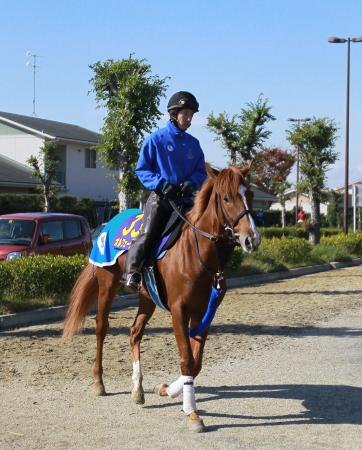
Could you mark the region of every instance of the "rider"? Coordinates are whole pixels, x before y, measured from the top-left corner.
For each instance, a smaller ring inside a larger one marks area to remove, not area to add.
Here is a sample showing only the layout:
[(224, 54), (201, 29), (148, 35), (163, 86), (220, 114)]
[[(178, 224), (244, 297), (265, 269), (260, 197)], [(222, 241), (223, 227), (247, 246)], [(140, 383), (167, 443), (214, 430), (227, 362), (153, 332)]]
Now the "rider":
[(124, 277), (127, 287), (138, 290), (141, 285), (142, 278), (141, 273), (142, 267), (154, 243), (158, 239), (172, 212), (172, 208), (168, 200), (174, 200), (181, 197), (186, 198), (191, 198), (195, 191), (199, 189), (207, 176), (205, 165), (204, 155), (198, 140), (185, 131), (190, 127), (194, 113), (198, 112), (199, 105), (194, 95), (185, 91), (180, 91), (171, 96), (167, 106), (170, 119), (166, 127), (160, 129), (147, 137), (141, 148), (139, 159), (135, 170), (136, 174), (145, 188), (151, 191), (144, 209), (144, 222), (142, 231), (137, 239), (130, 246), (127, 257)]

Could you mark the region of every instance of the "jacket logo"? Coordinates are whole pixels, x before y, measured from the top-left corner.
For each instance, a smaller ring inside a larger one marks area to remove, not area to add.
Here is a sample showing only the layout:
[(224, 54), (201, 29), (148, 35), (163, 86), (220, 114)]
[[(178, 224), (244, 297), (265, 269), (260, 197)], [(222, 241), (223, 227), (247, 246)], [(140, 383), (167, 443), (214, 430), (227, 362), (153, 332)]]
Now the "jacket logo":
[(167, 144), (167, 150), (171, 152), (174, 150), (173, 146), (169, 144), (168, 146)]

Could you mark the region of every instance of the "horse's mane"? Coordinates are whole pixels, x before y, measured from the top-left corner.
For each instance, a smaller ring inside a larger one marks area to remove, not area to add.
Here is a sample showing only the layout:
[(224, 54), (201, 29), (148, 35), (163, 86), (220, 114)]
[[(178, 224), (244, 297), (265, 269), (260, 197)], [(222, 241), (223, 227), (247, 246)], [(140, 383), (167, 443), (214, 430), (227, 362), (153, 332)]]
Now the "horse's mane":
[(206, 165), (208, 176), (195, 198), (194, 205), (190, 212), (188, 214), (188, 219), (194, 224), (202, 215), (206, 209), (213, 195), (214, 189), (222, 196), (228, 196), (231, 200), (235, 198), (238, 193), (238, 190), (241, 184), (246, 184), (244, 178), (240, 169), (232, 166), (223, 169), (219, 172), (215, 171), (208, 165)]

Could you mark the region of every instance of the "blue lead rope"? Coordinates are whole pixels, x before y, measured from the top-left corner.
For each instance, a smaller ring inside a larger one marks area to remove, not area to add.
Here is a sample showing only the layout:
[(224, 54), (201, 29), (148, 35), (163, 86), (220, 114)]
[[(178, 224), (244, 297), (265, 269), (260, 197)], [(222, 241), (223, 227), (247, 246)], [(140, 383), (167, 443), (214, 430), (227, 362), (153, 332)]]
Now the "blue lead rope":
[(221, 293), (222, 295), (222, 290), (218, 287), (213, 286), (210, 297), (207, 310), (205, 314), (198, 325), (194, 328), (189, 331), (189, 336), (194, 337), (200, 335), (208, 329), (211, 324), (214, 317), (217, 309), (219, 305), (219, 300)]

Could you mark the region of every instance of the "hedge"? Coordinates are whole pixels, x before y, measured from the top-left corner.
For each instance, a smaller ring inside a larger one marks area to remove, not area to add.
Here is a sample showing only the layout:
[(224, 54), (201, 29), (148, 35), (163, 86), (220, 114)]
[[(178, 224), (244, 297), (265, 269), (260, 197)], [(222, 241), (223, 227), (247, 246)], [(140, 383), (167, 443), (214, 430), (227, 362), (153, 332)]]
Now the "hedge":
[(82, 255), (69, 257), (61, 256), (41, 256), (27, 257), (6, 261), (0, 261), (0, 303), (3, 298), (14, 297), (25, 299), (30, 298), (36, 298), (50, 296), (62, 296), (70, 292), (75, 280), (81, 271), (87, 264), (87, 258)]
[[(87, 264), (88, 258), (80, 255), (69, 257), (48, 255), (50, 256), (35, 256), (0, 262), (0, 313), (9, 312), (37, 307), (64, 303), (78, 275)], [(320, 245), (314, 247), (303, 238), (293, 237), (283, 237), (270, 239), (263, 237), (261, 245), (257, 252), (250, 254), (245, 254), (237, 247), (226, 269), (227, 276), (238, 276), (242, 274), (259, 273), (285, 270), (289, 268), (331, 261), (344, 261), (356, 256), (362, 256), (362, 232), (358, 232), (347, 235), (341, 234), (334, 236), (322, 237)], [(38, 299), (45, 299), (48, 301), (42, 303)]]

